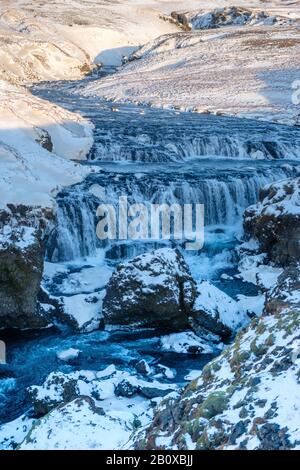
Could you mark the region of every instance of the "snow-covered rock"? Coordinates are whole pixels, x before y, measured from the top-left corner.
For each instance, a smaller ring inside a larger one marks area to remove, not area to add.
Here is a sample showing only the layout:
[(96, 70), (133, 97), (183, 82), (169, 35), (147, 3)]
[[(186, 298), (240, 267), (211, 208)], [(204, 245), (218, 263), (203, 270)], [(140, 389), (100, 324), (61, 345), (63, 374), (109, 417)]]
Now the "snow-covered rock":
[(79, 395), (79, 390), (75, 378), (70, 375), (64, 374), (61, 372), (52, 372), (47, 378), (42, 386), (32, 386), (28, 388), (27, 393), (30, 400), (33, 406), (36, 417), (42, 416), (46, 414), (61, 403), (67, 402)]
[(168, 248), (162, 248), (136, 257), (128, 262), (119, 265), (110, 279), (106, 289), (106, 295), (103, 301), (103, 311), (105, 322), (109, 324), (134, 325), (153, 327), (162, 327), (175, 330), (185, 328), (188, 324), (188, 318), (195, 296), (195, 283), (191, 276), (188, 266), (179, 251)]
[(69, 349), (57, 352), (57, 357), (60, 361), (67, 362), (71, 361), (74, 359), (78, 358), (79, 354), (80, 354), (80, 350), (73, 348), (69, 348)]
[(280, 265), (285, 265), (300, 262), (300, 178), (294, 178), (280, 181), (267, 186), (261, 191), (260, 200), (255, 206), (251, 206), (245, 211), (244, 218), (244, 226), (246, 233), (258, 240), (261, 251), (266, 252), (271, 260)]
[(266, 298), (265, 309), (266, 313), (272, 312), (276, 312), (278, 315), (283, 310), (289, 307), (300, 309), (300, 265), (296, 266), (292, 266), (285, 269), (278, 277), (277, 281), (270, 288), (267, 292)]
[(80, 332), (89, 332), (98, 329), (103, 319), (102, 312), (102, 302), (105, 292), (103, 291), (99, 293), (96, 292), (88, 295), (86, 294), (80, 294), (69, 296), (61, 297), (59, 301), (61, 306), (60, 319), (68, 324)]
[(182, 354), (211, 354), (215, 351), (208, 339), (201, 338), (192, 331), (184, 331), (186, 332), (174, 333), (169, 335), (165, 335), (160, 338), (160, 346), (163, 351), (168, 352), (172, 352)]
[(103, 450), (119, 448), (127, 442), (133, 427), (126, 429), (125, 419), (110, 416), (106, 414), (102, 408), (97, 406), (92, 398), (85, 396), (81, 396), (60, 407), (55, 409), (47, 415), (39, 420), (37, 424), (33, 426), (19, 447), (22, 450), (53, 450), (57, 449), (62, 450)]
[(171, 17), (183, 25), (193, 30), (211, 29), (218, 28), (225, 26), (257, 25), (289, 24), (290, 24), (294, 21), (286, 17), (278, 16), (273, 15), (265, 11), (259, 10), (252, 10), (247, 8), (231, 6), (221, 8), (217, 8), (211, 11), (203, 10), (193, 11), (185, 13), (180, 13), (172, 12)]
[(245, 325), (250, 320), (245, 313), (239, 309), (239, 304), (225, 293), (216, 287), (208, 281), (200, 281), (197, 285), (197, 295), (193, 307), (192, 317), (193, 321), (192, 324), (195, 330), (199, 327), (209, 331), (222, 337), (228, 337), (235, 331)]
[(220, 356), (205, 366), (201, 374), (190, 383), (179, 398), (169, 397), (160, 404), (156, 410), (152, 424), (135, 438), (135, 449), (171, 449), (175, 450), (232, 449), (262, 449), (267, 450), (290, 449), (298, 449), (300, 440), (299, 413), (300, 408), (299, 379), (299, 359), (300, 309), (291, 307), (284, 309), (278, 316), (273, 314), (254, 319), (247, 329), (238, 334), (233, 344), (224, 350)]
[(174, 384), (164, 383), (151, 379), (144, 380), (125, 371), (117, 370), (113, 364), (101, 371), (82, 370), (65, 374), (61, 372), (52, 372), (41, 386), (33, 386), (28, 389), (29, 398), (33, 406), (35, 414), (39, 419), (29, 418), (26, 414), (11, 423), (0, 426), (0, 448), (10, 448), (19, 445), (21, 449), (121, 449), (128, 442), (131, 435), (139, 428), (149, 423), (153, 415), (153, 403), (161, 401), (162, 397), (171, 394), (177, 394), (178, 387)]

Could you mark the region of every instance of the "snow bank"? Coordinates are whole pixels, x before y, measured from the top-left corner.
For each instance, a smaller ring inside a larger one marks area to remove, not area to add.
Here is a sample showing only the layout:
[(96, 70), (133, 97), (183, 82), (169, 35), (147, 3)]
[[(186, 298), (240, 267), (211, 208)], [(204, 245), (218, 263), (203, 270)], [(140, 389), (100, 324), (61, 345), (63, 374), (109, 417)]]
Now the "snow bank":
[(248, 323), (249, 319), (246, 314), (236, 301), (208, 281), (202, 281), (197, 284), (198, 293), (193, 308), (194, 312), (204, 312), (209, 317), (233, 331), (234, 331)]
[(0, 80), (0, 207), (4, 207), (7, 203), (43, 206), (44, 207), (52, 207), (52, 197), (56, 194), (60, 187), (78, 182), (87, 174), (88, 170), (69, 160), (74, 159), (84, 159), (93, 142), (92, 131), (92, 125), (81, 117), (35, 97), (22, 88)]
[(130, 54), (141, 45), (159, 35), (176, 30), (176, 26), (161, 20), (158, 12), (147, 6), (148, 1), (137, 4), (131, 4), (125, 1), (116, 3), (99, 1), (91, 2), (60, 2), (53, 8), (49, 8), (49, 2), (45, 0), (33, 5), (27, 1), (13, 0), (7, 1), (3, 0), (0, 16), (0, 77), (15, 83), (21, 83), (44, 80), (69, 79), (76, 79), (93, 69), (93, 63), (102, 63), (106, 65), (121, 65), (123, 56)]
[(160, 345), (162, 350), (166, 352), (172, 352), (184, 354), (213, 354), (214, 350), (207, 340), (198, 337), (194, 332), (190, 331), (178, 333), (162, 336), (160, 339)]

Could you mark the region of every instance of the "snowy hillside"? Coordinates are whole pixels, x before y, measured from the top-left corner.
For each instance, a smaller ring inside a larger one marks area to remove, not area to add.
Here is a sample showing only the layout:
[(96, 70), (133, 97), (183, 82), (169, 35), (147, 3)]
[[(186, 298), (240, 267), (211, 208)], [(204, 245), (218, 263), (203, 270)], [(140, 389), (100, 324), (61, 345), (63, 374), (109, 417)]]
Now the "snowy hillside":
[(93, 69), (93, 63), (111, 65), (121, 65), (122, 57), (129, 54), (142, 44), (162, 34), (178, 30), (176, 26), (159, 19), (159, 12), (147, 7), (142, 1), (140, 5), (130, 2), (100, 2), (62, 1), (56, 2), (55, 8), (49, 8), (49, 1), (34, 2), (23, 0), (8, 1), (3, 0), (0, 6), (0, 77), (16, 82), (23, 82), (40, 80), (71, 79), (78, 78)]
[(199, 112), (216, 112), (247, 117), (257, 117), (285, 122), (296, 122), (299, 118), (299, 107), (292, 102), (292, 82), (297, 80), (300, 63), (300, 29), (298, 23), (292, 26), (241, 26), (234, 29), (227, 27), (210, 30), (198, 31), (194, 33), (186, 32), (165, 35), (146, 45), (132, 56), (132, 61), (115, 75), (100, 82), (89, 85), (83, 93), (118, 101), (131, 101), (150, 104), (159, 107), (176, 107), (183, 110), (195, 110)]

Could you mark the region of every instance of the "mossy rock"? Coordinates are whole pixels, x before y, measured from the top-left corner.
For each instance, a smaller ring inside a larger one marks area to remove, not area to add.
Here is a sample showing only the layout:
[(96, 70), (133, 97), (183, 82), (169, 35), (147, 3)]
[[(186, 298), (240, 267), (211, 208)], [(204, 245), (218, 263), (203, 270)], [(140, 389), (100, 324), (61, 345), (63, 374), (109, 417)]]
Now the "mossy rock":
[(198, 409), (199, 415), (207, 419), (210, 419), (226, 410), (228, 405), (229, 399), (227, 393), (221, 391), (211, 392), (203, 402)]

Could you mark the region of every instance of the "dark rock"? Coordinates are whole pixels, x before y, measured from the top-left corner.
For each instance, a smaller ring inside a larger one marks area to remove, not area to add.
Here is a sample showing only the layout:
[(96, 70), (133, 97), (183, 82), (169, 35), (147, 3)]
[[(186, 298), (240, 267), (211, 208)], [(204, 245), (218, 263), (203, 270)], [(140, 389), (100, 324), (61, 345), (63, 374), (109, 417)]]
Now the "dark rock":
[(38, 298), (42, 276), (44, 254), (42, 242), (38, 231), (30, 227), (21, 226), (17, 228), (4, 228), (0, 237), (0, 315), (1, 328), (39, 328), (47, 326), (49, 322), (39, 307)]
[(143, 359), (139, 361), (135, 364), (135, 369), (141, 374), (146, 376), (150, 374), (151, 370), (150, 367), (147, 362)]
[(109, 324), (137, 325), (145, 327), (161, 327), (176, 331), (188, 328), (188, 319), (195, 297), (196, 288), (188, 267), (183, 257), (178, 250), (163, 248), (138, 256), (126, 263), (120, 264), (108, 283), (103, 304), (103, 311), (105, 322)]
[(275, 423), (268, 423), (258, 426), (257, 433), (258, 438), (260, 439), (261, 443), (259, 448), (263, 450), (285, 450), (291, 448), (292, 446), (286, 433), (287, 429), (281, 429), (279, 425)]
[(294, 208), (299, 204), (300, 192), (300, 178), (294, 178), (274, 183), (264, 188), (260, 195), (260, 201), (257, 205), (249, 207), (244, 214), (244, 228), (246, 233), (256, 238), (259, 242), (261, 251), (266, 252), (271, 260), (280, 265), (285, 266), (297, 263), (300, 259), (300, 216)]
[(149, 386), (144, 386), (140, 387), (140, 394), (149, 399), (151, 399), (159, 397), (163, 397), (173, 391), (173, 389), (161, 389), (153, 386), (152, 387), (150, 383)]
[(236, 444), (236, 440), (242, 435), (247, 432), (247, 428), (250, 421), (251, 420), (248, 420), (244, 421), (240, 421), (237, 423), (235, 425), (229, 437), (229, 443), (232, 444)]
[(115, 394), (116, 396), (120, 396), (130, 398), (138, 394), (138, 387), (133, 385), (128, 381), (125, 379), (119, 383), (115, 388)]

